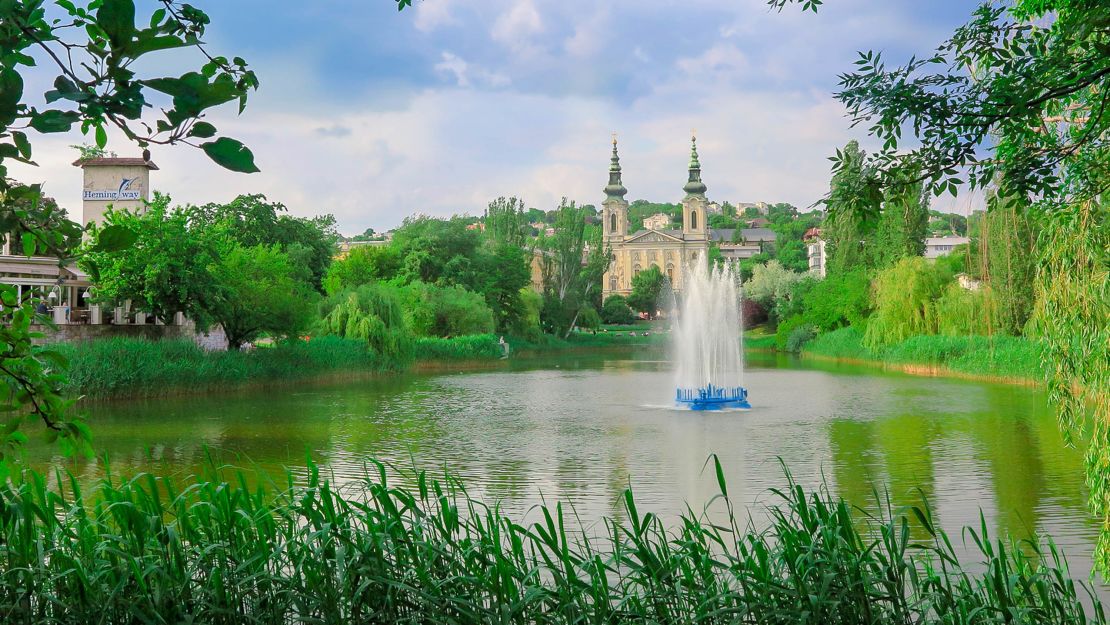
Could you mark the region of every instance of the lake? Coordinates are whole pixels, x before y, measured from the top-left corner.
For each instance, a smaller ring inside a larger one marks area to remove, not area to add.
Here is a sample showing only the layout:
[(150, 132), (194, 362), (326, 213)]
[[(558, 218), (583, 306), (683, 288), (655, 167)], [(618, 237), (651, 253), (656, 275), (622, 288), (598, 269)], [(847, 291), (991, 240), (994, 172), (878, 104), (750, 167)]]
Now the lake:
[[(536, 518), (528, 510), (542, 499), (572, 503), (583, 523), (592, 524), (604, 515), (621, 515), (620, 494), (631, 483), (640, 508), (674, 520), (688, 502), (697, 511), (718, 492), (713, 470), (702, 470), (711, 453), (720, 457), (733, 499), (749, 507), (758, 523), (764, 505), (775, 500), (769, 489), (785, 484), (780, 457), (802, 485), (822, 484), (867, 510), (875, 510), (875, 488), (888, 493), (894, 506), (915, 505), (927, 498), (938, 521), (960, 543), (959, 527), (978, 524), (981, 509), (991, 529), (1022, 537), (1048, 533), (1068, 553), (1074, 576), (1086, 578), (1098, 528), (1086, 511), (1082, 452), (1065, 446), (1042, 391), (1023, 387), (888, 373), (861, 367), (798, 360), (782, 356), (749, 353), (746, 380), (753, 408), (745, 412), (693, 412), (673, 409), (673, 374), (662, 350), (642, 348), (510, 360), (484, 369), (397, 375), (329, 385), (299, 385), (236, 393), (95, 404), (87, 407), (97, 450), (109, 456), (113, 474), (125, 475), (141, 471), (184, 476), (199, 471), (209, 453), (224, 461), (280, 475), (286, 465), (302, 475), (307, 452), (340, 482), (359, 482), (369, 457), (432, 470), (447, 468), (464, 479), (469, 491), (519, 517)], [(41, 468), (67, 464), (88, 483), (104, 475), (103, 461), (66, 463), (45, 446), (30, 447), (31, 462)]]

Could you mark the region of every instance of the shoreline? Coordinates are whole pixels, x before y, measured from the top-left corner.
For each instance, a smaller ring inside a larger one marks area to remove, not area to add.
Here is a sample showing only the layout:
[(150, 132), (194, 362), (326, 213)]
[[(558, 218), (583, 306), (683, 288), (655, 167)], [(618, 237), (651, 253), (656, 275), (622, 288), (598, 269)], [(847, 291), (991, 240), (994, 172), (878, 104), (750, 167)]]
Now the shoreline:
[[(921, 377), (948, 378), (1034, 388), (1045, 386), (1043, 381), (1029, 377), (980, 374), (959, 371), (940, 364), (918, 363), (904, 363), (879, 360), (832, 356), (811, 353), (804, 351), (797, 355), (801, 359), (848, 364), (861, 365), (886, 371), (894, 371)], [(772, 353), (781, 353), (774, 350), (757, 350)]]

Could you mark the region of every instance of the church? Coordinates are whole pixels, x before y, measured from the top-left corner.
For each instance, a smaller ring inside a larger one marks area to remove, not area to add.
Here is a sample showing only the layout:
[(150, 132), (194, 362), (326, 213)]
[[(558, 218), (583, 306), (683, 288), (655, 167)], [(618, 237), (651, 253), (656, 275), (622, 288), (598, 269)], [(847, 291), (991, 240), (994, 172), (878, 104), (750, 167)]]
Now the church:
[(692, 143), (687, 182), (683, 187), (685, 194), (682, 204), (682, 229), (642, 229), (630, 234), (628, 215), (629, 203), (624, 197), (628, 190), (623, 186), (616, 139), (614, 137), (608, 185), (604, 189), (607, 198), (602, 202), (603, 244), (612, 251), (612, 261), (603, 278), (603, 299), (615, 294), (627, 296), (632, 292), (632, 278), (640, 271), (655, 265), (667, 276), (674, 290), (681, 291), (683, 287), (685, 266), (702, 255), (708, 255), (710, 243), (717, 241), (731, 242), (734, 230), (709, 229), (707, 212), (710, 204), (706, 196), (707, 186), (701, 181), (701, 170), (697, 152), (696, 138), (692, 138)]

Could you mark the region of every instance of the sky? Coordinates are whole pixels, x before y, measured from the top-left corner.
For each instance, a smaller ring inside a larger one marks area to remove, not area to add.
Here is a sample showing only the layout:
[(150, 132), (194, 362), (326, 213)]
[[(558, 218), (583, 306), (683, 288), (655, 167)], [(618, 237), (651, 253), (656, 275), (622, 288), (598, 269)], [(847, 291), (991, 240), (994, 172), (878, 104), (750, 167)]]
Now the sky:
[[(604, 197), (612, 133), (617, 132), (628, 199), (674, 202), (681, 200), (692, 133), (695, 129), (708, 197), (719, 202), (785, 202), (808, 208), (828, 190), (830, 155), (851, 138), (872, 147), (864, 129), (853, 129), (833, 95), (839, 73), (850, 70), (858, 50), (881, 50), (891, 62), (930, 52), (967, 18), (973, 6), (959, 0), (828, 0), (817, 15), (794, 6), (775, 13), (761, 0), (414, 0), (414, 7), (398, 13), (394, 0), (193, 0), (213, 18), (206, 39), (212, 53), (246, 58), (262, 82), (242, 115), (230, 104), (208, 115), (223, 134), (240, 139), (252, 149), (261, 172), (248, 175), (223, 171), (192, 147), (153, 146), (152, 186), (181, 203), (225, 202), (242, 193), (262, 193), (299, 216), (334, 213), (344, 234), (395, 228), (408, 215), (478, 214), (497, 196), (520, 196), (530, 206), (550, 211), (563, 198), (598, 205)], [(12, 175), (23, 182), (46, 182), (46, 190), (75, 216), (80, 214), (81, 174), (71, 144), (93, 141), (74, 133), (33, 137), (38, 168), (12, 167)], [(171, 51), (140, 70), (178, 74), (201, 64), (194, 51)], [(937, 199), (935, 209), (967, 212), (976, 197)], [(47, 91), (54, 76), (45, 70), (27, 77), (28, 93)], [(137, 156), (140, 149), (113, 135), (107, 148), (122, 156)], [(154, 7), (154, 2), (139, 2), (140, 24)]]

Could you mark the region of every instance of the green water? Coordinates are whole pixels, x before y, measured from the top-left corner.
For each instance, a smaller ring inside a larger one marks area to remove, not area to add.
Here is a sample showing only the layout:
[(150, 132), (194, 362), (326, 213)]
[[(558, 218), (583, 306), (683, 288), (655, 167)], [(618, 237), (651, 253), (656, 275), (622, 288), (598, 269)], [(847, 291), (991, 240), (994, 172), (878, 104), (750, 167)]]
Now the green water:
[[(1065, 447), (1042, 392), (1028, 388), (883, 373), (859, 368), (749, 355), (747, 378), (753, 408), (750, 412), (696, 413), (672, 408), (672, 375), (662, 353), (641, 350), (559, 356), (542, 361), (510, 361), (487, 370), (394, 376), (338, 385), (290, 387), (251, 392), (88, 406), (97, 449), (110, 457), (113, 473), (192, 474), (205, 462), (206, 449), (223, 460), (279, 474), (283, 467), (303, 467), (308, 452), (342, 483), (358, 483), (368, 457), (433, 469), (448, 467), (480, 498), (500, 500), (508, 513), (527, 518), (540, 497), (572, 503), (585, 524), (620, 513), (619, 494), (631, 482), (641, 507), (673, 519), (687, 502), (697, 510), (716, 493), (715, 478), (702, 467), (711, 452), (721, 457), (733, 498), (746, 504), (758, 519), (763, 504), (774, 500), (768, 489), (784, 484), (778, 457), (783, 459), (801, 483), (814, 486), (823, 479), (836, 491), (867, 510), (874, 510), (873, 487), (887, 489), (895, 506), (918, 503), (927, 496), (941, 525), (950, 530), (977, 523), (981, 509), (990, 527), (1024, 537), (1047, 532), (1066, 550), (1076, 576), (1086, 577), (1097, 528), (1086, 513), (1081, 452)], [(31, 462), (41, 467), (64, 464), (44, 447), (31, 448)], [(72, 466), (89, 483), (104, 475), (103, 461)]]

